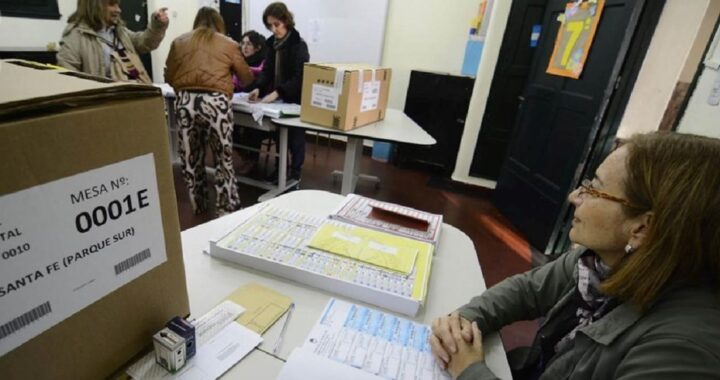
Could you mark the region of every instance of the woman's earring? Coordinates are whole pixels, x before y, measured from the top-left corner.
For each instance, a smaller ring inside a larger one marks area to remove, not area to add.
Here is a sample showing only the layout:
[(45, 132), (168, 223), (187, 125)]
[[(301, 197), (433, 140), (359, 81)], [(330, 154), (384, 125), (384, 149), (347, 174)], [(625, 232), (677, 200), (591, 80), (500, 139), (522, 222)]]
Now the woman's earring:
[(627, 244), (624, 248), (625, 253), (627, 254), (631, 254), (635, 249), (631, 244)]

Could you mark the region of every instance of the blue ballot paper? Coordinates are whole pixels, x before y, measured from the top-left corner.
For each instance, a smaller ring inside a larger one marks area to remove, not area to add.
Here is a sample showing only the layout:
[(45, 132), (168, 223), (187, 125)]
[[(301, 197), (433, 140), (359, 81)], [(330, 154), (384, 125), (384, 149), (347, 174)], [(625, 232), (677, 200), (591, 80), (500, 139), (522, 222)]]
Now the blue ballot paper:
[[(371, 308), (332, 298), (311, 331), (302, 347), (294, 351), (287, 363), (288, 369), (284, 369), (279, 379), (284, 380), (294, 380), (299, 378), (291, 374), (301, 373), (306, 375), (314, 370), (318, 373), (316, 379), (356, 378), (369, 379), (400, 379), (441, 380), (450, 379), (449, 373), (439, 367), (431, 352), (428, 338), (431, 333), (430, 326), (419, 323)], [(303, 358), (303, 362), (292, 360), (293, 356)], [(330, 372), (333, 376), (324, 376)]]

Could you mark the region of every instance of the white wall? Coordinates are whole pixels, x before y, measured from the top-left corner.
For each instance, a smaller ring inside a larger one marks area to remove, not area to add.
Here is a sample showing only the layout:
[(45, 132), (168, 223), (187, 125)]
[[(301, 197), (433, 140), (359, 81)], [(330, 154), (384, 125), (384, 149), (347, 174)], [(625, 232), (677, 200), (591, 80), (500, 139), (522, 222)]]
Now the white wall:
[(0, 48), (30, 48), (34, 49), (45, 50), (49, 43), (57, 43), (60, 41), (62, 32), (67, 23), (67, 18), (75, 11), (76, 5), (76, 0), (58, 0), (59, 11), (62, 16), (61, 20), (41, 20), (35, 19), (0, 16)]
[(635, 133), (657, 130), (667, 107), (675, 86), (680, 79), (709, 4), (711, 0), (667, 0), (634, 87), (617, 133), (618, 137), (628, 137)]
[(390, 91), (389, 108), (403, 109), (411, 70), (434, 71), (459, 75), (463, 59), (470, 21), (477, 11), (480, 0), (390, 0), (389, 5), (382, 62), (383, 66), (392, 68), (393, 76)]
[[(680, 132), (697, 134), (720, 138), (720, 106), (712, 106), (707, 103), (707, 99), (714, 82), (720, 78), (720, 70), (714, 70), (711, 68), (703, 66), (703, 70), (698, 79), (697, 86), (691, 96), (684, 114), (677, 129)], [(715, 38), (720, 38), (720, 30), (717, 30)], [(720, 47), (715, 48), (720, 50)]]
[[(477, 13), (480, 0), (455, 0), (451, 2), (439, 0), (390, 0), (383, 55), (383, 66), (392, 67), (393, 75), (390, 92), (389, 107), (399, 109), (404, 108), (411, 70), (432, 71), (460, 75), (470, 21)], [(469, 170), (498, 54), (511, 4), (511, 0), (495, 0), (490, 18), (485, 21), (490, 23), (473, 91), (453, 178), (454, 180), (483, 186), (494, 187), (494, 182), (470, 177)]]
[(196, 14), (200, 6), (199, 5), (202, 0), (148, 0), (148, 12), (151, 14), (156, 10), (167, 6), (170, 22), (165, 37), (160, 46), (151, 53), (153, 70), (154, 81), (159, 83), (164, 81), (164, 72), (165, 62), (169, 53), (170, 47), (173, 40), (177, 37), (192, 30), (192, 25)]

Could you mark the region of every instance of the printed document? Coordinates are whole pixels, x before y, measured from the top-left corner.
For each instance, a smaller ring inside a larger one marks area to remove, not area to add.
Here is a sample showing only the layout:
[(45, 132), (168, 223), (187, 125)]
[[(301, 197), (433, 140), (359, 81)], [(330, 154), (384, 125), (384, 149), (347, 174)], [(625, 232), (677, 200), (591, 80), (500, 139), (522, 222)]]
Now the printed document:
[(302, 348), (320, 357), (329, 359), (385, 379), (414, 379), (431, 380), (450, 379), (450, 375), (438, 366), (431, 352), (428, 340), (431, 331), (429, 326), (416, 323), (412, 321), (373, 309), (331, 298), (320, 318), (311, 331)]

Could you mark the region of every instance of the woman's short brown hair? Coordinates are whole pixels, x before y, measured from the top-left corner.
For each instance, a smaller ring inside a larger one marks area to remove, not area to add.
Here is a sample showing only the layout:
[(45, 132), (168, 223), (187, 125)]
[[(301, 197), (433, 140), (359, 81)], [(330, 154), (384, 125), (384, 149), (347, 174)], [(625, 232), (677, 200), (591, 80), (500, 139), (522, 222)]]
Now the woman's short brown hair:
[(694, 135), (664, 132), (634, 135), (622, 145), (628, 148), (626, 166), (625, 195), (631, 204), (640, 206), (640, 211), (626, 208), (625, 212), (630, 216), (636, 216), (648, 211), (652, 212), (651, 221), (643, 244), (633, 253), (627, 256), (609, 279), (602, 284), (605, 293), (630, 301), (644, 309), (649, 307), (663, 289), (672, 282), (700, 282), (710, 280), (716, 289), (720, 287), (720, 176), (717, 171), (720, 166), (720, 140)]
[(293, 14), (290, 12), (285, 4), (281, 2), (273, 2), (266, 7), (263, 13), (263, 23), (269, 31), (271, 27), (267, 20), (268, 17), (271, 16), (279, 20), (284, 24), (286, 28), (290, 29), (295, 27)]
[(74, 24), (84, 23), (94, 30), (99, 30), (105, 27), (107, 12), (107, 6), (112, 5), (119, 4), (121, 0), (77, 0), (77, 10), (68, 18), (68, 22)]

